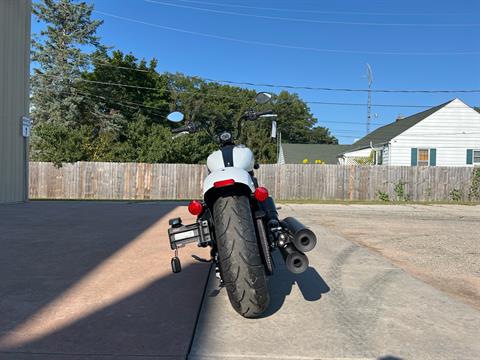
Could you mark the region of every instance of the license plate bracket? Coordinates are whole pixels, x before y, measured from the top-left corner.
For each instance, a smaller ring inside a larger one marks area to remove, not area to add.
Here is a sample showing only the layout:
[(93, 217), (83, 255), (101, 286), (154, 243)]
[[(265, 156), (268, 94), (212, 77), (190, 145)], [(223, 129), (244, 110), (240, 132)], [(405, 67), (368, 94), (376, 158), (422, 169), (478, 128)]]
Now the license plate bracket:
[(196, 223), (184, 225), (181, 223), (181, 219), (171, 219), (177, 221), (174, 221), (175, 225), (172, 225), (168, 230), (170, 245), (171, 249), (174, 250), (183, 247), (187, 244), (191, 243), (196, 242), (199, 247), (204, 247), (210, 245), (212, 240), (211, 235), (209, 224), (207, 220), (203, 220), (199, 219)]

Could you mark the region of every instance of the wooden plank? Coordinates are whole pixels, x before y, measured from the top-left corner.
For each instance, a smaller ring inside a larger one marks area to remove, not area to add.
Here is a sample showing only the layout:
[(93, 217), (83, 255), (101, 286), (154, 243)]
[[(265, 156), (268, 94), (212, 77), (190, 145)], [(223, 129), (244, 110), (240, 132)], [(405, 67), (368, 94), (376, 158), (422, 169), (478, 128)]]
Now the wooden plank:
[[(290, 164), (284, 165), (268, 164), (261, 166), (256, 175), (261, 186), (266, 186), (277, 200), (374, 200), (378, 199), (378, 191), (388, 192), (391, 199), (396, 199), (394, 188), (401, 181), (405, 183), (405, 190), (412, 201), (442, 201), (451, 200), (452, 189), (460, 190), (462, 200), (467, 201), (470, 189), (472, 176), (472, 168), (464, 167), (355, 166), (305, 164)], [(119, 200), (138, 199), (197, 199), (202, 197), (202, 183), (207, 174), (206, 165), (126, 163), (98, 163), (80, 162), (73, 164), (65, 164), (58, 169), (52, 163), (32, 162), (30, 166), (30, 198), (96, 199), (115, 199)]]

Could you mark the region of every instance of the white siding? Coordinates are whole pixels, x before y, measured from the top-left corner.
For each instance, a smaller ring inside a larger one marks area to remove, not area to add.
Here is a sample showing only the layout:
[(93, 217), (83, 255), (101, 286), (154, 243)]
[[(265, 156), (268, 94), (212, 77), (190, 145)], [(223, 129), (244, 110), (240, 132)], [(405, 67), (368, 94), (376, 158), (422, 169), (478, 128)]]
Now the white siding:
[(369, 148), (362, 149), (349, 152), (343, 154), (343, 155), (339, 160), (339, 164), (344, 165), (350, 165), (355, 164), (357, 163), (355, 159), (360, 158), (368, 158), (371, 154), (372, 150), (369, 146)]
[(350, 152), (344, 154), (345, 157), (355, 157), (353, 158), (360, 157), (369, 157), (371, 154), (372, 150), (369, 146), (369, 148), (362, 149)]
[(391, 140), (390, 145), (390, 161), (389, 165), (394, 165), (407, 166), (411, 165), (411, 148), (436, 148), (436, 166), (466, 166), (466, 155), (467, 149), (480, 149), (480, 114), (465, 104), (460, 99), (455, 99), (454, 101), (396, 137)]

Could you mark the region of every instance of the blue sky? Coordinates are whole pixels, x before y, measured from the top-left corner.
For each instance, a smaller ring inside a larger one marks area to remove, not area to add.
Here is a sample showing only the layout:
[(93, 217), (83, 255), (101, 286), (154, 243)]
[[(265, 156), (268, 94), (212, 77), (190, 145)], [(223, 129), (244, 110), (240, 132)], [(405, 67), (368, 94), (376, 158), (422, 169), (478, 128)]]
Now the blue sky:
[[(342, 88), (366, 88), (365, 69), (367, 63), (371, 64), (374, 77), (373, 89), (480, 89), (480, 26), (457, 26), (480, 23), (480, 0), (458, 0), (454, 2), (443, 0), (364, 0), (315, 1), (311, 0), (286, 1), (222, 0), (157, 0), (163, 4), (140, 0), (94, 0), (95, 10), (152, 24), (208, 34), (257, 42), (289, 45), (294, 47), (339, 50), (350, 50), (356, 52), (382, 52), (411, 53), (399, 55), (325, 52), (242, 43), (179, 32), (111, 17), (97, 12), (94, 16), (105, 21), (99, 32), (104, 43), (141, 58), (158, 58), (158, 71), (180, 72), (209, 78), (266, 83)], [(309, 107), (318, 119), (318, 124), (329, 128), (341, 143), (348, 144), (365, 134), (366, 106), (313, 105)], [(480, 105), (480, 93), (460, 94), (391, 94), (373, 93), (372, 104), (436, 105), (458, 96), (470, 105)], [(306, 101), (366, 103), (367, 95), (363, 93), (333, 92), (298, 90), (301, 97)], [(373, 106), (372, 112), (378, 116), (372, 119), (372, 129), (395, 120), (398, 114), (409, 115), (423, 109)], [(248, 8), (255, 7), (290, 9), (285, 11)], [(478, 52), (470, 55), (444, 54), (453, 52)], [(345, 23), (394, 24), (398, 25), (358, 25)], [(414, 55), (418, 53), (445, 53), (440, 55)], [(245, 6), (239, 7), (214, 5), (210, 3)], [(38, 30), (39, 24), (33, 23), (33, 31)], [(273, 90), (258, 86), (258, 90)], [(194, 7), (213, 11), (200, 11)]]

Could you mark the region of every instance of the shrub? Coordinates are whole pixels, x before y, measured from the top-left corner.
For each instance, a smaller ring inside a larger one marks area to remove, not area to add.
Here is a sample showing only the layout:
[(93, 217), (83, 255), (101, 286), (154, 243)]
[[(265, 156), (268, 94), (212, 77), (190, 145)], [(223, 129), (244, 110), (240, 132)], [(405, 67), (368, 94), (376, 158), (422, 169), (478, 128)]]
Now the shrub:
[(472, 181), (470, 189), (469, 198), (472, 201), (476, 201), (480, 200), (480, 168), (474, 168), (473, 171)]
[(457, 201), (459, 201), (463, 198), (463, 194), (462, 194), (461, 190), (454, 188), (450, 193), (451, 200), (459, 202)]
[(403, 181), (401, 180), (395, 185), (394, 190), (398, 201), (408, 201), (408, 195), (405, 190), (405, 185), (407, 184)]
[(387, 202), (391, 201), (390, 200), (389, 195), (387, 192), (379, 191), (377, 193), (378, 198), (382, 201)]

